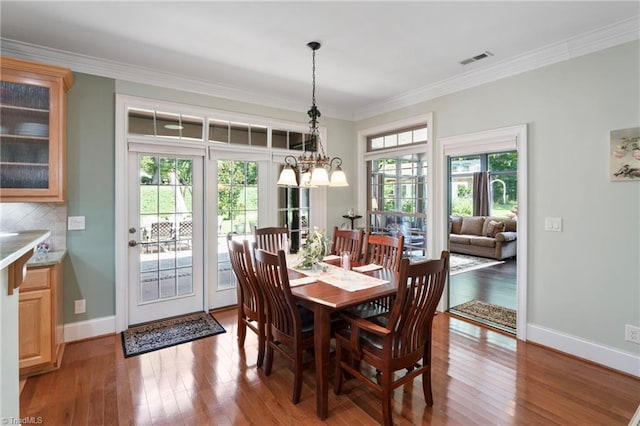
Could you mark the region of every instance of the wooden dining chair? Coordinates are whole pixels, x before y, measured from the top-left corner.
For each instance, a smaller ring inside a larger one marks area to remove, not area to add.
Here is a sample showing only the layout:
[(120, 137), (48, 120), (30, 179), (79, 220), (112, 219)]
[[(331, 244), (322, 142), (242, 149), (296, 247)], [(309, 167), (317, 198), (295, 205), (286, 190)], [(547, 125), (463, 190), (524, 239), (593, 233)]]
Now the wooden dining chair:
[(366, 263), (373, 263), (395, 271), (399, 271), (400, 263), (402, 258), (404, 239), (403, 235), (396, 236), (384, 235), (376, 235), (368, 234), (366, 240), (364, 257)]
[(230, 260), (233, 270), (238, 280), (237, 293), (238, 333), (237, 337), (239, 347), (244, 347), (247, 327), (258, 335), (258, 348), (257, 367), (261, 367), (264, 359), (266, 339), (266, 302), (259, 285), (252, 264), (251, 251), (247, 239), (242, 242), (233, 240), (231, 234), (227, 236), (227, 242)]
[(280, 227), (272, 227), (254, 228), (255, 243), (257, 248), (265, 250), (276, 254), (278, 250), (282, 249), (283, 240), (289, 238), (289, 231), (287, 226)]
[(331, 251), (331, 254), (335, 255), (339, 255), (344, 252), (350, 252), (350, 257), (352, 262), (359, 262), (362, 254), (362, 248), (365, 234), (363, 230), (349, 230), (339, 229), (338, 227), (334, 227)]
[[(404, 239), (402, 235), (396, 237), (388, 235), (374, 235), (368, 234), (365, 241), (364, 260), (365, 264), (373, 263), (398, 272), (402, 258)], [(371, 318), (382, 315), (387, 315), (391, 309), (394, 302), (395, 296), (392, 295), (356, 306), (349, 309), (352, 314), (365, 318)]]
[[(443, 251), (439, 259), (433, 259), (411, 264), (407, 258), (401, 260), (398, 291), (390, 316), (381, 324), (345, 313), (341, 314), (349, 323), (349, 327), (336, 331), (336, 371), (334, 383), (334, 393), (339, 394), (342, 389), (345, 373), (363, 382), (381, 398), (383, 425), (392, 425), (392, 404), (393, 390), (411, 381), (421, 374), (424, 398), (427, 406), (433, 405), (431, 381), (431, 349), (432, 323), (437, 305), (442, 295), (448, 268), (449, 252)], [(363, 361), (375, 369), (378, 377), (374, 381), (367, 373), (371, 373), (371, 368), (365, 369), (362, 365)], [(396, 379), (395, 373), (400, 370), (405, 370), (405, 374)]]
[(311, 349), (314, 344), (313, 319), (313, 313), (305, 308), (297, 305), (291, 292), (285, 254), (281, 249), (276, 254), (260, 249), (255, 249), (254, 253), (255, 261), (255, 270), (261, 290), (266, 297), (267, 303), (266, 351), (264, 371), (267, 376), (271, 374), (274, 350), (284, 356), (292, 363), (294, 375), (294, 385), (292, 397), (292, 401), (295, 405), (300, 401), (302, 384), (303, 355), (307, 349)]

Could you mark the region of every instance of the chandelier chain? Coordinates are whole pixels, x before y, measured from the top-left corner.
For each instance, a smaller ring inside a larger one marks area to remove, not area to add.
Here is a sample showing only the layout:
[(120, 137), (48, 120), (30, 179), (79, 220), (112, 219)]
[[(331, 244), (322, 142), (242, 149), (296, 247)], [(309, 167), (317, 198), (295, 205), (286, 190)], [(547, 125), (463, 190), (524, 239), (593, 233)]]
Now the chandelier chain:
[[(322, 115), (316, 105), (316, 98), (315, 94), (316, 86), (315, 74), (316, 68), (315, 52), (322, 46), (319, 42), (313, 41), (306, 44), (312, 51), (312, 104), (307, 113), (310, 118), (310, 137), (308, 143), (303, 143), (303, 152), (298, 156), (289, 155), (285, 156), (285, 165), (278, 181), (278, 185), (285, 186), (299, 186), (295, 173), (300, 173), (300, 187), (331, 186), (348, 186), (345, 175), (341, 168), (342, 159), (338, 157), (330, 158), (325, 154), (318, 127), (318, 118)], [(314, 145), (315, 151), (306, 150)], [(331, 172), (331, 179), (329, 180), (328, 172)]]

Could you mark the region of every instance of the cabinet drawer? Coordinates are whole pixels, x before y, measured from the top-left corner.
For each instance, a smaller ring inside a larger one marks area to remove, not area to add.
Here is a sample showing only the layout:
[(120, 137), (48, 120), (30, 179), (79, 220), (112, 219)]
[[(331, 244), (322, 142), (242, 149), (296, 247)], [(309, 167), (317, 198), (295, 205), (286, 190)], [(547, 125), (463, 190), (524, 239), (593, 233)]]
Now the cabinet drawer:
[(47, 289), (51, 287), (50, 272), (50, 268), (38, 268), (36, 269), (28, 269), (26, 276), (20, 288), (21, 292), (32, 290), (41, 289)]

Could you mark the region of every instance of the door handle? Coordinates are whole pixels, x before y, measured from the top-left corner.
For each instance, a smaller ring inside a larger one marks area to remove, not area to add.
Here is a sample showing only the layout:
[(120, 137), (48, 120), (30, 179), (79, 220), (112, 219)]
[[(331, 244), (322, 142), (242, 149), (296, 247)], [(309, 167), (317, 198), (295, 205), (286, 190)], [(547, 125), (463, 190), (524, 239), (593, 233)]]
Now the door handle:
[(129, 247), (134, 247), (138, 245), (138, 242), (134, 240), (130, 240), (128, 243)]

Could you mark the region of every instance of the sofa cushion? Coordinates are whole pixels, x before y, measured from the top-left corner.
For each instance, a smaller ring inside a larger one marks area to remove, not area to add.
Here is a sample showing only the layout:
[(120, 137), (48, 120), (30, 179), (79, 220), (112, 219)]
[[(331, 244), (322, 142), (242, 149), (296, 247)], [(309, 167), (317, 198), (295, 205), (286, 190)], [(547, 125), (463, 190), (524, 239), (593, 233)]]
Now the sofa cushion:
[(485, 236), (494, 238), (499, 232), (503, 232), (505, 229), (505, 223), (502, 221), (497, 221), (488, 217), (485, 222), (484, 231)]
[(470, 241), (469, 236), (465, 235), (459, 235), (451, 234), (450, 237), (450, 241), (451, 243), (464, 244), (469, 245)]
[(483, 236), (483, 228), (485, 221), (485, 216), (473, 216), (469, 217), (462, 217), (462, 224), (460, 234)]
[(469, 236), (470, 245), (480, 246), (485, 247), (490, 247), (492, 248), (496, 246), (496, 239), (494, 238), (482, 236)]
[(450, 221), (450, 233), (455, 234), (461, 234), (462, 218), (463, 217), (454, 215), (455, 216), (451, 216)]

